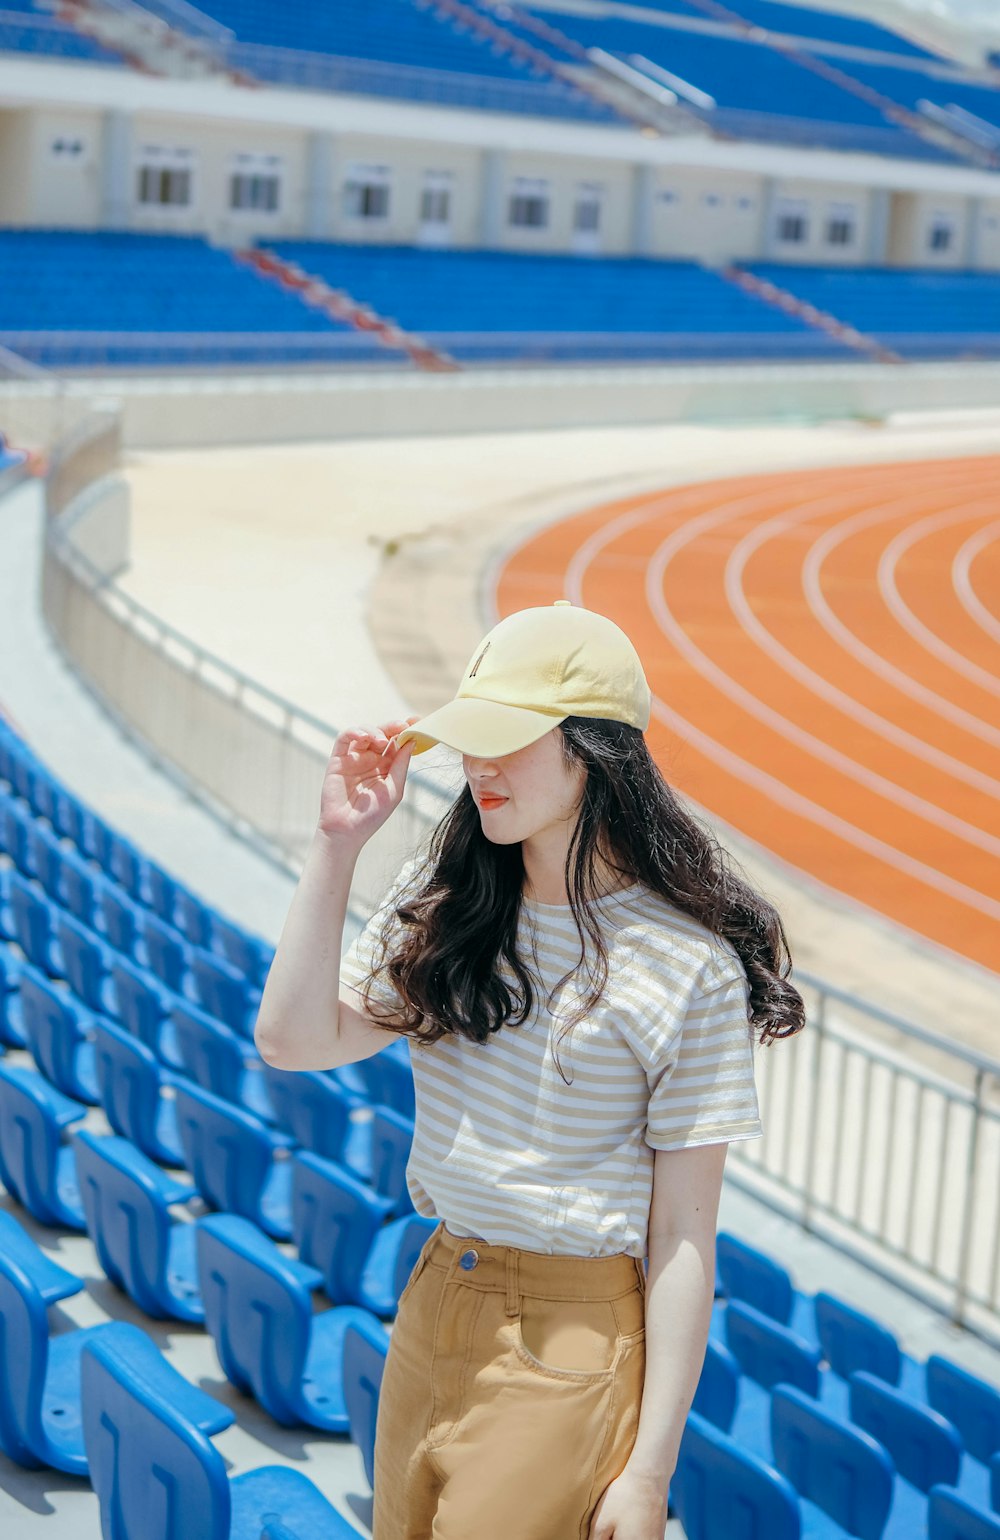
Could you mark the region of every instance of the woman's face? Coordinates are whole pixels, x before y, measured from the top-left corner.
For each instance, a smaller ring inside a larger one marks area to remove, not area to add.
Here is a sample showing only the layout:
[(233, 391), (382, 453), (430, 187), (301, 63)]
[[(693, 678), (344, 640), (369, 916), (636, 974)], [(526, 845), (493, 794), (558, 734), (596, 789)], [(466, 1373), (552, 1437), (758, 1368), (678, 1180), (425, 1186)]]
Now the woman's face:
[(586, 768), (577, 761), (568, 762), (564, 752), (562, 735), (557, 725), (533, 744), (509, 754), (491, 759), (463, 755), (463, 770), (480, 814), (482, 832), (494, 843), (511, 844), (559, 829), (568, 840), (574, 826), (586, 779)]

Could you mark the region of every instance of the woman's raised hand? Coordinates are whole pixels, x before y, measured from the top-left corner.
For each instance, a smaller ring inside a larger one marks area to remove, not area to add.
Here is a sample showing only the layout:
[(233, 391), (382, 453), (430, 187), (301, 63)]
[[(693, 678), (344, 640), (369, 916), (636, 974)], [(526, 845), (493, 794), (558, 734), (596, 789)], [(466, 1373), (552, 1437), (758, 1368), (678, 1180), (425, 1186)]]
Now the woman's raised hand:
[(393, 740), (407, 726), (419, 719), (415, 716), (370, 729), (345, 729), (336, 739), (325, 773), (321, 794), (319, 828), (328, 837), (345, 841), (360, 848), (386, 820), (401, 800), (413, 746), (411, 742), (400, 749)]

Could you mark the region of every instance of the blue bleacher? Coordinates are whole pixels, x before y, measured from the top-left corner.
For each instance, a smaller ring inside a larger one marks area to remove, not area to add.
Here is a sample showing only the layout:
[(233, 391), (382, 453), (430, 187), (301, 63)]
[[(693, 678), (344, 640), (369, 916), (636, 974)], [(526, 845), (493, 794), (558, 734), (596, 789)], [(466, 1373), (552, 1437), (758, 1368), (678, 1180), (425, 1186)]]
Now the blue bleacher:
[(719, 276), (692, 262), (525, 254), (493, 251), (426, 251), (418, 248), (279, 241), (273, 249), (460, 359), (547, 358), (713, 358), (758, 357), (805, 358), (846, 356), (847, 350), (826, 334), (757, 301)]
[(773, 32), (809, 39), (813, 43), (831, 42), (919, 58), (935, 58), (933, 53), (884, 26), (860, 16), (840, 14), (815, 8), (811, 5), (796, 5), (777, 0), (733, 0), (726, 6), (748, 22)]
[[(0, 230), (0, 340), (19, 354), (45, 366), (114, 362), (132, 364), (183, 361), (182, 347), (190, 337), (190, 356), (196, 361), (267, 358), (275, 355), (267, 337), (281, 336), (280, 356), (285, 360), (319, 358), (350, 361), (401, 358), (367, 336), (312, 309), (277, 284), (264, 279), (232, 255), (197, 236), (111, 232)], [(95, 334), (112, 334), (117, 341), (111, 347)]]
[(906, 358), (925, 359), (952, 357), (993, 358), (1000, 356), (1000, 273), (903, 269), (855, 269), (749, 263), (747, 270), (778, 285), (872, 337)]
[(0, 9), (0, 52), (27, 52), (75, 60), (122, 66), (122, 58), (90, 38), (83, 35), (53, 14), (52, 8), (33, 0), (5, 0)]
[(712, 96), (717, 104), (715, 110), (689, 107), (707, 124), (740, 137), (776, 139), (837, 148), (856, 148), (920, 158), (938, 158), (946, 153), (888, 121), (879, 109), (763, 43), (736, 35), (710, 34), (655, 24), (620, 15), (580, 15), (533, 6), (532, 13), (589, 47), (597, 47), (626, 61), (638, 55)]
[(918, 113), (920, 101), (926, 100), (942, 108), (955, 105), (996, 128), (1000, 144), (1000, 89), (962, 79), (956, 76), (941, 76), (928, 74), (923, 71), (852, 60), (845, 67), (854, 79), (881, 92), (903, 106)]

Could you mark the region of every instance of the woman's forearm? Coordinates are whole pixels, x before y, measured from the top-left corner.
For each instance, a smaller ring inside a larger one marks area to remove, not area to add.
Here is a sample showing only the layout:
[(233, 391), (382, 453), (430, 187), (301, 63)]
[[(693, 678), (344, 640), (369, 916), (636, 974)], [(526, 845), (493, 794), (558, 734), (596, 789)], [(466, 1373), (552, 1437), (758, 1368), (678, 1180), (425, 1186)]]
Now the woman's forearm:
[(664, 1492), (674, 1472), (680, 1441), (702, 1369), (711, 1320), (715, 1278), (714, 1235), (660, 1234), (650, 1232), (646, 1306), (646, 1359), (644, 1387), (637, 1435), (627, 1464), (630, 1469), (662, 1483)]
[(312, 839), (263, 991), (254, 1034), (256, 1046), (266, 1062), (283, 1069), (316, 1068), (328, 1059), (331, 1045), (337, 1041), (338, 1027), (340, 964), (348, 898), (359, 848), (351, 842), (334, 839), (319, 828)]

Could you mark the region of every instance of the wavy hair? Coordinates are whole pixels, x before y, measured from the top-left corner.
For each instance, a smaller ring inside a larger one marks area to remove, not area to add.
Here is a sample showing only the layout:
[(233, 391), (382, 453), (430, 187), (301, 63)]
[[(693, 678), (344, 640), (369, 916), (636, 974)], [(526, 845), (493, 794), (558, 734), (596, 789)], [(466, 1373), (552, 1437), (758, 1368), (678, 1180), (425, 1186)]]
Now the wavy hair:
[[(791, 958), (780, 914), (738, 871), (711, 831), (690, 813), (654, 762), (641, 730), (613, 720), (569, 717), (559, 725), (566, 765), (581, 764), (587, 771), (564, 871), (570, 909), (580, 939), (580, 960), (556, 983), (546, 1002), (550, 1009), (557, 990), (583, 968), (590, 989), (557, 1041), (600, 1002), (608, 977), (608, 952), (593, 901), (601, 892), (602, 865), (629, 883), (638, 882), (734, 946), (749, 982), (749, 1027), (763, 1045), (799, 1032), (806, 1022), (803, 998), (789, 981)], [(359, 988), (371, 1019), (428, 1044), (451, 1032), (481, 1043), (506, 1025), (522, 1025), (533, 1009), (537, 983), (516, 945), (524, 876), (520, 842), (497, 845), (485, 837), (470, 788), (467, 784), (432, 833), (427, 858), (388, 910), (378, 935), (372, 969)], [(403, 1010), (372, 997), (379, 974), (394, 987)]]

